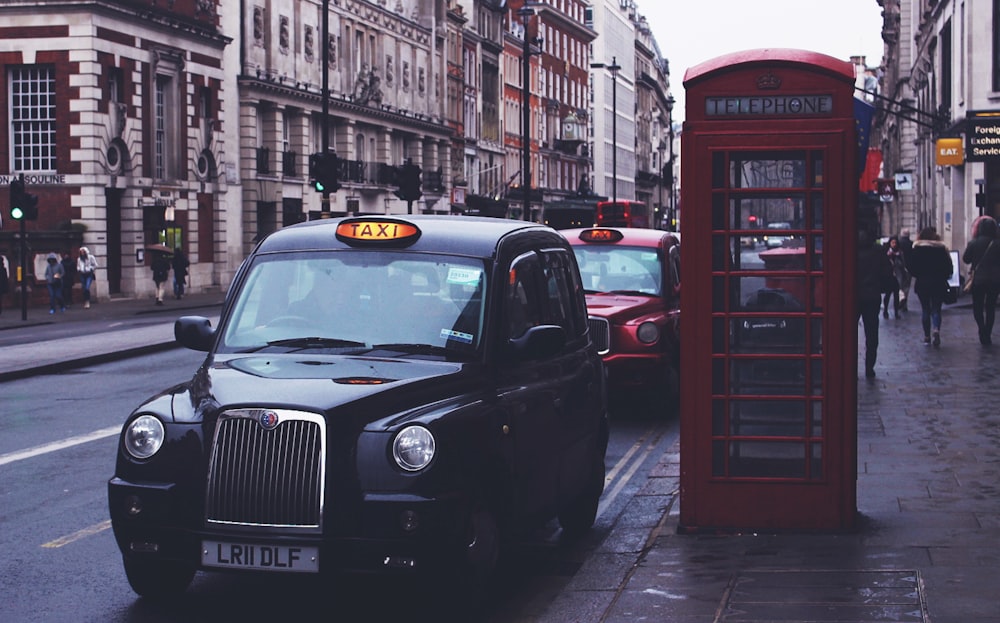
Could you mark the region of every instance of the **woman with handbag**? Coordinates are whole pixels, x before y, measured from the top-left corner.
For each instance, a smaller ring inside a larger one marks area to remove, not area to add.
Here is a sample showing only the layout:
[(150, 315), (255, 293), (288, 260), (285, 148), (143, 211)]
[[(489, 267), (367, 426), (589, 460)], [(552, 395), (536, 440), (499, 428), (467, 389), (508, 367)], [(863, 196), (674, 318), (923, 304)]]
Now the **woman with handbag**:
[(973, 221), (972, 238), (963, 252), (962, 261), (970, 265), (965, 291), (971, 292), (973, 315), (979, 330), (979, 340), (982, 345), (990, 345), (992, 332), (995, 320), (997, 299), (1000, 294), (1000, 243), (996, 244), (998, 236), (998, 224), (991, 216), (982, 216)]
[(907, 268), (915, 281), (914, 290), (921, 303), (921, 319), (924, 336), (923, 343), (927, 345), (940, 346), (941, 311), (944, 298), (949, 286), (948, 281), (952, 274), (954, 268), (949, 250), (941, 240), (934, 227), (927, 227), (921, 230), (907, 259)]

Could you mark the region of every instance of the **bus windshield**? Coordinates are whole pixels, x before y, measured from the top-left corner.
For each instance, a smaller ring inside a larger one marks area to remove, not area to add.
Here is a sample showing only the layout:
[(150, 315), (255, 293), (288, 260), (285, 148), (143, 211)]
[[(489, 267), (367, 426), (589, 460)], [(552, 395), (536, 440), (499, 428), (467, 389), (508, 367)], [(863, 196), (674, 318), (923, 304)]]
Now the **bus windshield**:
[(611, 227), (631, 227), (646, 228), (651, 227), (648, 208), (643, 202), (627, 200), (607, 201), (598, 202), (596, 220), (598, 226)]

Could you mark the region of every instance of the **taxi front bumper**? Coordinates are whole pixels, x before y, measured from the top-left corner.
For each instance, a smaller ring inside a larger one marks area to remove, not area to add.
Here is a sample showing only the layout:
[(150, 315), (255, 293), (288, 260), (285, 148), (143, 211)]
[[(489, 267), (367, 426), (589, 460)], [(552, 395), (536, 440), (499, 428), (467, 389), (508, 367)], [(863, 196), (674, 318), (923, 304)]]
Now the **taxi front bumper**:
[[(202, 569), (260, 572), (375, 573), (404, 573), (446, 569), (456, 561), (449, 554), (460, 555), (468, 535), (469, 517), (459, 496), (428, 498), (406, 494), (372, 494), (363, 496), (356, 513), (337, 512), (313, 533), (298, 527), (227, 525), (206, 524), (196, 512), (185, 511), (177, 487), (171, 484), (131, 483), (114, 477), (109, 483), (109, 498), (113, 531), (123, 558), (179, 562)], [(317, 557), (315, 564), (305, 558)], [(347, 525), (344, 517), (354, 517)]]

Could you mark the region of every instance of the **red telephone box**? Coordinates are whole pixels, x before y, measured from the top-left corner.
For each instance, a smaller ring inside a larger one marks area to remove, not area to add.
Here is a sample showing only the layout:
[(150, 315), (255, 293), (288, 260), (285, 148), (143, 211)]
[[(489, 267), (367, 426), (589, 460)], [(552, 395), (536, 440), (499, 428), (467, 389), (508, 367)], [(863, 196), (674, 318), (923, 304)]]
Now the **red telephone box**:
[(682, 136), (682, 240), (682, 316), (686, 334), (698, 339), (682, 341), (680, 530), (687, 532), (709, 530), (846, 530), (854, 527), (856, 512), (857, 325), (854, 290), (858, 177), (853, 65), (828, 56), (807, 51), (764, 49), (722, 56), (689, 69), (685, 75), (686, 119)]

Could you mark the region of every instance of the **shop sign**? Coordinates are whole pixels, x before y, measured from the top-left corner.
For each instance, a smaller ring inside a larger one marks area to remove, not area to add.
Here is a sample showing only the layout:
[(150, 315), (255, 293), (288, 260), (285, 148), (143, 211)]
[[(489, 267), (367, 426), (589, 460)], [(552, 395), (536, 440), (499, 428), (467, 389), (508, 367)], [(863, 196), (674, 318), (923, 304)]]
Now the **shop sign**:
[(949, 166), (962, 165), (965, 160), (962, 138), (941, 138), (936, 141), (936, 166)]
[(966, 118), (965, 147), (965, 161), (977, 162), (1000, 160), (1000, 111), (970, 111)]

